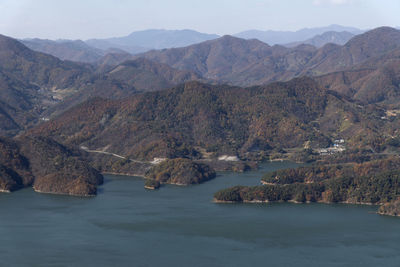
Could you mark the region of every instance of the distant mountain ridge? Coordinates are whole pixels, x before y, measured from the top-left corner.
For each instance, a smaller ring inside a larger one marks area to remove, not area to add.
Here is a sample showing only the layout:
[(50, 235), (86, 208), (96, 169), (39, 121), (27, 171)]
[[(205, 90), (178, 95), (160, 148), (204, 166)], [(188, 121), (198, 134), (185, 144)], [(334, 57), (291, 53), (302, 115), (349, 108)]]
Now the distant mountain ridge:
[(307, 75), (312, 76), (317, 76), (350, 68), (371, 58), (380, 56), (400, 46), (400, 31), (389, 27), (381, 27), (353, 37), (343, 46), (328, 43), (319, 49), (309, 45), (301, 45), (291, 48), (278, 45), (271, 46), (256, 39), (247, 40), (230, 36), (224, 36), (217, 39), (186, 47), (146, 52), (138, 56), (169, 65), (175, 68), (183, 70), (190, 70), (200, 74), (206, 78), (241, 86), (247, 86), (263, 84), (275, 81), (286, 81), (295, 77)]
[(354, 99), (369, 103), (383, 102), (387, 105), (398, 105), (400, 98), (400, 47), (382, 55), (372, 58), (352, 67), (347, 70), (334, 72), (317, 77), (316, 80), (324, 87), (341, 93)]
[[(74, 43), (75, 47), (83, 46), (83, 42), (92, 47), (102, 50), (106, 50), (110, 48), (118, 48), (130, 53), (139, 53), (151, 49), (158, 49), (182, 47), (221, 37), (221, 35), (204, 33), (189, 29), (179, 30), (149, 29), (147, 30), (135, 31), (126, 36), (95, 39), (89, 39), (85, 41), (79, 40), (71, 40), (63, 39), (55, 40), (39, 39), (37, 38), (20, 40), (24, 43), (29, 46), (31, 42), (34, 47), (38, 42), (59, 43), (57, 44)], [(285, 44), (295, 42), (302, 42), (306, 40), (330, 31), (339, 32), (345, 31), (356, 35), (365, 31), (352, 27), (348, 27), (334, 24), (326, 27), (308, 28), (304, 28), (296, 31), (256, 30), (249, 30), (231, 35), (233, 36), (245, 39), (258, 39), (270, 45), (279, 44)]]
[(355, 36), (355, 34), (345, 31), (339, 32), (333, 31), (329, 31), (315, 36), (309, 39), (302, 41), (295, 42), (293, 43), (285, 44), (285, 46), (290, 47), (294, 47), (302, 44), (306, 44), (314, 46), (318, 48), (319, 48), (329, 43), (337, 44), (339, 45), (343, 45), (348, 42), (351, 38)]
[(33, 50), (41, 52), (55, 56), (63, 60), (68, 60), (72, 61), (81, 62), (93, 63), (99, 60), (103, 56), (105, 55), (106, 51), (92, 47), (88, 45), (84, 42), (80, 40), (57, 40), (57, 41), (38, 39), (25, 39), (20, 41), (29, 48)]
[(281, 46), (276, 45), (272, 47), (256, 39), (247, 40), (231, 36), (224, 36), (220, 38), (183, 48), (168, 49), (157, 51), (151, 51), (137, 56), (148, 58), (153, 61), (164, 63), (178, 69), (184, 69), (193, 71), (200, 74), (205, 78), (241, 86), (264, 84), (272, 81), (283, 80), (288, 80), (295, 76), (305, 68), (304, 64), (308, 62), (314, 54), (316, 49), (311, 46), (301, 46), (291, 49)]
[(312, 38), (317, 35), (323, 34), (325, 32), (333, 31), (338, 32), (345, 31), (349, 32), (353, 34), (360, 34), (364, 31), (353, 27), (347, 27), (333, 24), (329, 26), (324, 27), (312, 28), (307, 28), (301, 29), (297, 31), (279, 31), (269, 30), (265, 31), (257, 30), (250, 30), (234, 34), (234, 36), (245, 39), (257, 39), (271, 45), (278, 44), (286, 44), (290, 43), (303, 41)]
[(220, 37), (215, 34), (206, 34), (191, 30), (161, 30), (151, 29), (153, 30), (148, 30), (133, 32), (127, 36), (102, 39), (91, 39), (86, 41), (87, 44), (100, 49), (117, 48), (124, 50), (130, 53), (135, 54), (154, 49), (159, 49), (181, 47), (213, 39)]
[[(79, 40), (62, 40), (28, 39), (20, 40), (27, 46), (33, 50), (50, 54), (64, 60), (93, 63), (110, 53), (117, 54), (125, 54), (123, 53), (137, 54), (146, 52), (150, 50), (158, 50), (162, 49), (184, 47), (202, 42), (219, 38), (221, 36), (214, 34), (201, 33), (193, 30), (160, 30), (153, 29), (149, 30), (137, 31), (126, 36), (100, 39), (90, 39), (85, 41)], [(319, 47), (329, 42), (331, 42), (342, 45), (350, 38), (349, 34), (360, 34), (362, 31), (355, 28), (336, 25), (332, 25), (327, 27), (304, 29), (295, 32), (285, 31), (262, 31), (252, 30), (233, 35), (245, 39), (257, 39), (271, 45), (276, 44), (286, 45), (292, 47), (303, 43), (313, 45)], [(273, 38), (278, 38), (278, 41), (274, 41)], [(345, 30), (347, 34), (343, 33)]]
[(318, 75), (345, 69), (361, 63), (368, 59), (382, 55), (392, 50), (400, 47), (400, 31), (390, 27), (379, 27), (354, 37), (343, 46), (328, 44), (320, 49), (308, 64), (307, 74)]

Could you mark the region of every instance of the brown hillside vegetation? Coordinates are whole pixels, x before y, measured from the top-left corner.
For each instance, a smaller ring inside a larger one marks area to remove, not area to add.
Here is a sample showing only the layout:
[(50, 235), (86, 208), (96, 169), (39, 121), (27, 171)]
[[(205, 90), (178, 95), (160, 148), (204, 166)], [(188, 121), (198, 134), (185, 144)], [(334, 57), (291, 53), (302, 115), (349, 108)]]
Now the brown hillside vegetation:
[(199, 156), (196, 146), (201, 147), (211, 152), (243, 155), (248, 152), (295, 147), (302, 147), (306, 141), (310, 141), (313, 147), (328, 146), (332, 137), (340, 135), (352, 142), (348, 145), (361, 145), (361, 139), (366, 144), (376, 136), (382, 134), (380, 128), (385, 122), (380, 119), (379, 109), (372, 109), (368, 112), (362, 107), (322, 89), (312, 79), (304, 78), (284, 83), (277, 83), (266, 86), (247, 88), (208, 85), (196, 82), (190, 82), (172, 89), (138, 95), (128, 99), (115, 101), (100, 99), (93, 99), (70, 110), (51, 121), (32, 130), (30, 134), (50, 136), (65, 144), (86, 146), (92, 149), (102, 149), (134, 158), (151, 160), (155, 157), (186, 157), (195, 158)]
[(93, 66), (65, 61), (43, 53), (33, 51), (14, 39), (0, 35), (0, 127), (0, 135), (12, 136), (37, 123), (40, 117), (47, 118), (65, 110), (92, 97), (100, 97), (117, 99), (131, 96), (142, 91), (151, 91), (165, 89), (190, 80), (201, 80), (201, 76), (189, 71), (176, 70), (164, 64), (157, 63), (144, 59), (138, 59), (126, 62), (118, 66), (101, 71)]
[(319, 49), (309, 45), (302, 45), (292, 48), (288, 48), (276, 45), (272, 47), (257, 40), (246, 40), (229, 36), (225, 36), (218, 39), (205, 42), (182, 48), (167, 49), (159, 51), (152, 51), (139, 55), (155, 61), (160, 62), (182, 70), (189, 70), (199, 73), (207, 78), (242, 86), (264, 84), (273, 81), (285, 81), (301, 75), (309, 75), (316, 76), (346, 69), (372, 58), (381, 56), (400, 46), (400, 31), (389, 27), (381, 27), (354, 37), (344, 45), (327, 44)]
[(360, 101), (368, 103), (375, 103), (379, 102), (388, 105), (395, 105), (399, 102), (400, 88), (400, 49), (395, 49), (381, 56), (375, 57), (355, 66), (354, 66), (347, 70), (331, 73), (317, 77), (315, 78), (322, 86), (339, 92)]
[(209, 180), (215, 178), (216, 174), (210, 167), (204, 164), (196, 163), (188, 159), (176, 158), (178, 159), (169, 159), (153, 167), (147, 171), (146, 176), (147, 179), (155, 180), (161, 183), (165, 183), (181, 185), (198, 184)]
[[(337, 202), (351, 203), (358, 204), (363, 203), (384, 204), (397, 199), (400, 193), (400, 159), (397, 157), (357, 164), (313, 166), (294, 169), (280, 170), (264, 176), (263, 181), (267, 183), (262, 186), (246, 187), (242, 186), (238, 186), (222, 190), (216, 193), (215, 197), (217, 201), (250, 202), (284, 201), (307, 202), (324, 202), (328, 203)], [(384, 212), (388, 212), (393, 209), (387, 207)]]
[(0, 191), (14, 191), (27, 186), (33, 186), (35, 190), (40, 192), (62, 194), (86, 196), (95, 195), (97, 186), (103, 182), (103, 177), (94, 169), (89, 166), (87, 162), (82, 159), (79, 154), (74, 152), (69, 149), (50, 139), (41, 137), (36, 138), (28, 137), (24, 137), (14, 141), (5, 138), (0, 139)]

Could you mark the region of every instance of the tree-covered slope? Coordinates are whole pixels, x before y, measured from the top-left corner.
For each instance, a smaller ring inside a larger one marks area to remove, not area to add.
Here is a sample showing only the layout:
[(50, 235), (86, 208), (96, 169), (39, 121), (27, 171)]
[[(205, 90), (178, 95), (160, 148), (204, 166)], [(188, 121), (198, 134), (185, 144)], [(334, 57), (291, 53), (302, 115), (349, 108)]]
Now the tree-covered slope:
[(20, 137), (15, 140), (0, 138), (0, 191), (14, 191), (24, 187), (32, 186), (38, 192), (84, 196), (95, 195), (97, 190), (97, 186), (103, 182), (103, 178), (98, 171), (94, 169), (82, 158), (80, 154), (50, 139), (41, 137)]
[(312, 79), (303, 78), (284, 83), (277, 83), (265, 86), (246, 88), (212, 85), (195, 82), (190, 82), (172, 89), (142, 94), (123, 100), (107, 100), (96, 98), (75, 107), (49, 122), (44, 123), (30, 132), (32, 134), (50, 136), (63, 143), (88, 147), (92, 149), (102, 149), (135, 158), (150, 159), (157, 157), (188, 157), (195, 158), (199, 156), (197, 147), (219, 154), (239, 154), (243, 156), (248, 152), (265, 151), (282, 148), (302, 148), (306, 143), (314, 147), (324, 147), (329, 145), (332, 139), (339, 135), (357, 144), (381, 133), (379, 128), (386, 122), (379, 120), (379, 109), (372, 109), (367, 113), (365, 108), (320, 88)]
[(331, 202), (384, 204), (396, 200), (400, 194), (400, 161), (398, 157), (385, 159), (357, 164), (320, 165), (277, 171), (266, 175), (263, 179), (265, 185), (252, 187), (242, 187), (238, 186), (222, 190), (215, 194), (216, 201), (242, 202), (294, 201), (297, 202)]

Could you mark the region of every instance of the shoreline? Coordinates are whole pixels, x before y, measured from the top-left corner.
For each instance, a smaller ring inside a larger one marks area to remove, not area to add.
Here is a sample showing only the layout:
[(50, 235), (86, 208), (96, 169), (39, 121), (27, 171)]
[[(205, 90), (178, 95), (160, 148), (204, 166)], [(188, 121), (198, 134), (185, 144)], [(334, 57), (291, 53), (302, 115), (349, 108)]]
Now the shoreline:
[(124, 173), (110, 172), (101, 172), (102, 175), (114, 175), (125, 176), (138, 177), (146, 179), (147, 178), (143, 175), (135, 174)]
[(78, 197), (82, 197), (89, 198), (94, 197), (97, 195), (97, 191), (96, 194), (87, 194), (83, 195), (79, 194), (61, 193), (53, 192), (42, 191), (37, 189), (34, 187), (31, 188), (35, 191), (33, 192), (35, 192), (43, 194), (56, 195), (73, 196)]
[(243, 203), (247, 204), (248, 203), (252, 204), (269, 203), (284, 203), (305, 204), (317, 203), (324, 204), (339, 204), (358, 205), (377, 206), (381, 206), (385, 204), (386, 203), (381, 203), (361, 202), (351, 202), (347, 201), (337, 202), (315, 201), (313, 202), (311, 201), (301, 202), (294, 200), (289, 200), (285, 201), (281, 200), (276, 201), (262, 200), (251, 200), (235, 201), (231, 201), (219, 200), (215, 198), (213, 198), (213, 202), (216, 203), (224, 203), (228, 204), (233, 203), (239, 203), (237, 204)]
[[(143, 175), (133, 174), (124, 173), (108, 172), (103, 172), (100, 174), (111, 175), (128, 176), (133, 177), (137, 177), (141, 178), (145, 180), (150, 179)], [(162, 184), (174, 185), (181, 186), (183, 187), (193, 185), (191, 184), (174, 183), (170, 183), (160, 182)]]
[(395, 214), (397, 215), (393, 214), (389, 214), (377, 211), (376, 214), (383, 216), (396, 217), (400, 217), (400, 214)]

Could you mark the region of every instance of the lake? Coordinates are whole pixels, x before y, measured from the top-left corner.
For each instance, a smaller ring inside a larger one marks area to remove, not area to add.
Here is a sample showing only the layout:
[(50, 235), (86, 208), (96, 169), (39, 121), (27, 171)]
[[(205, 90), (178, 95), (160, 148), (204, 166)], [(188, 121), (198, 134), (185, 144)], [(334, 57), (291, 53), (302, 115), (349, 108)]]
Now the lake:
[(309, 266), (400, 266), (400, 219), (376, 215), (377, 207), (337, 204), (292, 204), (286, 203), (264, 204), (218, 204), (212, 202), (213, 193), (220, 189), (235, 185), (258, 185), (263, 173), (281, 168), (293, 167), (297, 164), (286, 162), (265, 163), (260, 170), (246, 173), (219, 173), (217, 178), (204, 184), (185, 187), (167, 185), (156, 191), (148, 191), (143, 188), (144, 182), (141, 178), (106, 175), (97, 197), (84, 198), (34, 193), (33, 189), (26, 189), (9, 194), (0, 194), (0, 266)]

